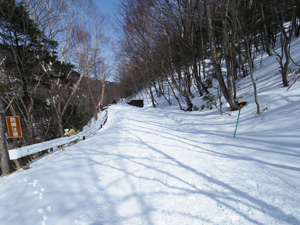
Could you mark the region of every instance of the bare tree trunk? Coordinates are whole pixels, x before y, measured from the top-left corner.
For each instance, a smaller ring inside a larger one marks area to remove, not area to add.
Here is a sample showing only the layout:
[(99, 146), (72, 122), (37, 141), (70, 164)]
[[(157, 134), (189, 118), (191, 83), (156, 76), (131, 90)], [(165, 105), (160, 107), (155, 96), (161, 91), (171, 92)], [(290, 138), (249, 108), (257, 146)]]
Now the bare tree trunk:
[(257, 91), (256, 84), (253, 73), (253, 62), (252, 57), (250, 53), (251, 52), (250, 45), (249, 37), (247, 35), (245, 38), (245, 41), (247, 56), (249, 64), (251, 77), (252, 82), (254, 91), (254, 94), (255, 102), (257, 106), (257, 114), (261, 114), (260, 107), (259, 102), (258, 104)]
[[(171, 42), (168, 34), (167, 33), (166, 28), (163, 22), (161, 20), (161, 23), (163, 27), (163, 33), (165, 36), (167, 40), (168, 48), (168, 55), (170, 62), (172, 70), (174, 67), (173, 59), (171, 49)], [(176, 94), (175, 93), (173, 88), (168, 79), (167, 77), (167, 81), (170, 86), (175, 97), (179, 104), (181, 110), (183, 110), (182, 105), (181, 107), (180, 101)], [(173, 84), (174, 84), (176, 88), (180, 93), (180, 89), (176, 82), (174, 75), (173, 71), (172, 73), (171, 71), (171, 79)]]
[[(202, 87), (206, 94), (209, 94), (208, 87), (208, 85), (204, 84), (201, 77), (201, 64), (202, 66), (202, 73), (205, 74), (205, 65), (204, 58), (203, 61), (202, 59), (200, 63), (199, 61), (199, 65), (198, 74), (200, 83)], [(205, 76), (203, 74), (203, 76), (205, 80)]]
[(267, 24), (266, 26), (264, 12), (263, 7), (263, 3), (259, 0), (258, 2), (260, 9), (261, 18), (261, 22), (263, 25), (264, 30), (263, 32), (265, 41), (266, 49), (267, 52), (269, 56), (272, 56), (273, 54), (270, 44), (268, 37)]
[[(167, 82), (169, 87), (170, 87), (173, 94), (173, 95), (178, 103), (179, 106), (182, 111), (183, 109), (181, 105), (180, 100), (176, 94), (172, 85), (170, 81), (169, 80), (168, 76), (166, 75), (165, 79), (166, 79)], [(163, 72), (164, 70), (164, 74), (167, 74), (167, 70), (166, 72), (164, 66), (164, 60), (162, 60), (161, 63), (161, 67)], [(169, 97), (170, 99), (170, 95), (169, 93)], [(169, 104), (171, 103), (169, 100)]]
[[(57, 114), (58, 120), (59, 130), (58, 132), (60, 137), (63, 137), (64, 133), (63, 126), (63, 117), (62, 119), (63, 115), (61, 111), (59, 106), (59, 110), (57, 110)], [(59, 104), (60, 106), (60, 103)]]
[(229, 0), (226, 0), (224, 6), (224, 18), (222, 19), (223, 39), (223, 47), (225, 55), (226, 66), (227, 68), (227, 84), (228, 96), (231, 101), (234, 99), (233, 96), (233, 90), (232, 86), (233, 80), (232, 76), (233, 70), (233, 66), (231, 63), (230, 55), (229, 51), (231, 51), (228, 49), (230, 45), (229, 42), (228, 32), (227, 25), (228, 10), (229, 4)]
[(221, 89), (223, 95), (228, 103), (229, 103), (231, 110), (238, 110), (238, 105), (234, 100), (229, 94), (228, 90), (225, 84), (221, 70), (218, 60), (216, 48), (213, 35), (213, 29), (211, 15), (210, 7), (208, 4), (208, 0), (206, 0), (204, 1), (205, 5), (205, 9), (207, 22), (208, 34), (210, 43), (212, 58), (214, 68), (216, 73), (217, 79)]
[[(200, 33), (201, 43), (201, 55), (202, 59), (201, 57), (202, 61), (201, 59), (202, 63), (202, 71), (204, 80), (206, 78), (205, 63), (205, 49), (203, 36), (202, 27), (202, 23), (200, 23), (200, 27), (201, 31)], [(198, 75), (201, 76), (201, 75), (202, 74)], [(199, 71), (200, 73), (200, 70)]]
[(106, 73), (105, 71), (104, 76), (102, 82), (101, 89), (100, 102), (99, 100), (98, 107), (96, 108), (101, 108), (104, 104), (105, 87), (105, 80), (106, 78), (105, 73)]
[[(284, 11), (285, 10), (281, 9), (278, 11), (274, 2), (273, 1), (273, 6), (277, 16), (277, 20), (280, 25), (281, 31), (281, 45), (282, 55), (280, 58), (280, 62), (281, 70), (283, 85), (286, 87), (290, 86), (289, 85), (288, 76), (288, 72), (290, 60), (290, 47), (292, 36), (294, 31), (294, 27), (293, 24), (294, 20), (293, 19), (291, 20), (289, 27), (287, 32), (286, 29), (284, 25)], [(282, 58), (283, 60), (283, 55), (285, 55), (286, 60), (283, 66)], [(293, 10), (292, 13), (292, 18), (296, 17), (295, 16), (295, 10)], [(291, 2), (295, 3), (294, 1)]]
[(0, 99), (0, 145), (1, 167), (2, 175), (6, 175), (10, 173), (9, 162), (8, 150), (7, 149), (5, 133), (6, 128), (5, 123), (5, 112), (3, 102), (1, 96)]
[[(49, 94), (51, 97), (51, 101), (56, 113), (57, 118), (58, 122), (58, 131), (57, 133), (59, 137), (62, 137), (64, 135), (63, 126), (62, 116), (63, 116), (61, 109), (60, 95), (58, 94), (55, 95), (55, 97), (53, 96), (49, 93)], [(56, 87), (51, 87), (54, 88)]]
[(88, 70), (85, 72), (87, 73), (87, 77), (88, 79), (86, 81), (88, 89), (89, 94), (91, 101), (91, 102), (94, 107), (96, 116), (95, 117), (96, 119), (97, 115), (97, 104), (93, 95), (90, 84), (91, 80), (90, 78), (90, 74)]
[(152, 105), (154, 109), (156, 106), (156, 105), (153, 93), (151, 85), (151, 82), (148, 82), (148, 86), (150, 94)]
[(237, 74), (238, 66), (237, 57), (236, 53), (237, 53), (236, 49), (236, 45), (238, 37), (237, 32), (238, 29), (236, 28), (238, 27), (237, 22), (238, 19), (237, 16), (238, 11), (237, 6), (235, 2), (231, 2), (232, 23), (232, 33), (231, 48), (231, 52), (230, 56), (232, 68), (233, 86), (234, 95), (233, 96), (234, 99), (237, 99), (237, 90), (236, 86)]
[(282, 77), (283, 85), (286, 87), (290, 86), (289, 85), (288, 74), (290, 59), (290, 53), (289, 48), (291, 41), (291, 36), (292, 36), (290, 33), (290, 37), (286, 38), (284, 45), (284, 49), (286, 61), (285, 61), (282, 73)]
[(198, 94), (199, 92), (200, 96), (203, 96), (203, 92), (202, 91), (200, 82), (201, 80), (201, 76), (202, 75), (198, 76), (198, 72), (197, 63), (193, 62), (193, 73), (195, 78), (196, 84), (197, 90), (198, 88)]

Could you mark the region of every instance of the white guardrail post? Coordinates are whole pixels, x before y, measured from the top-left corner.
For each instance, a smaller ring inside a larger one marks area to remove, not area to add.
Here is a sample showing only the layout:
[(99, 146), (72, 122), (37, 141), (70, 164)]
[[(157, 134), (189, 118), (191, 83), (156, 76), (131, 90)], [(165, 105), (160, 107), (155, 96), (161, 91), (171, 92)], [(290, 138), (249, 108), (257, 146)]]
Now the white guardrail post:
[(98, 130), (102, 128), (105, 123), (106, 123), (107, 119), (108, 112), (106, 110), (104, 111), (103, 111), (98, 119), (95, 124), (91, 125), (91, 127), (85, 128), (84, 131), (78, 133), (73, 135), (59, 138), (39, 143), (22, 147), (14, 149), (9, 150), (9, 156), (10, 160), (14, 160), (23, 157), (39, 152), (59, 146), (61, 146), (75, 141), (81, 138), (83, 139), (88, 136), (95, 133)]

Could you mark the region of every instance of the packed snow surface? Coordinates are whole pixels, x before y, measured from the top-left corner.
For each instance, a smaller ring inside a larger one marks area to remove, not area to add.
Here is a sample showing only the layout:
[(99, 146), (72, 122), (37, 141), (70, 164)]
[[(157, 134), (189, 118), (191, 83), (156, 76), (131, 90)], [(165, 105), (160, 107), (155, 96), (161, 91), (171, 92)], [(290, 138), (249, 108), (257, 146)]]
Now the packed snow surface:
[(249, 102), (241, 111), (237, 137), (233, 138), (238, 112), (228, 112), (232, 116), (225, 114), (221, 115), (217, 109), (191, 112), (180, 111), (177, 106), (166, 106), (161, 104), (155, 109), (146, 102), (145, 108), (138, 108), (122, 103), (108, 108), (108, 123), (93, 136), (72, 146), (65, 147), (63, 151), (57, 150), (32, 163), (29, 170), (20, 170), (8, 176), (0, 178), (0, 225), (7, 225), (125, 225), (149, 225), (250, 224), (266, 224), (271, 225), (300, 224), (300, 82), (296, 82), (289, 90), (282, 85), (275, 57), (264, 58), (262, 67), (257, 69), (255, 74), (258, 88), (258, 97), (263, 114), (257, 116), (253, 96), (253, 91), (249, 77), (239, 82), (239, 100)]
[(76, 224), (92, 225), (109, 224), (188, 224), (300, 224), (300, 200), (299, 163), (300, 151), (299, 126), (292, 125), (300, 122), (296, 117), (292, 120), (283, 116), (276, 117), (272, 114), (245, 120), (242, 113), (239, 130), (236, 138), (233, 138), (236, 114), (231, 117), (217, 115), (217, 112), (202, 112), (187, 113), (171, 110), (146, 108), (142, 109), (124, 105), (109, 107), (109, 119), (105, 127), (94, 136), (73, 146), (66, 147), (64, 151), (57, 151), (31, 164), (31, 170), (21, 170), (11, 175), (0, 179), (0, 225), (16, 225), (51, 224), (55, 225)]

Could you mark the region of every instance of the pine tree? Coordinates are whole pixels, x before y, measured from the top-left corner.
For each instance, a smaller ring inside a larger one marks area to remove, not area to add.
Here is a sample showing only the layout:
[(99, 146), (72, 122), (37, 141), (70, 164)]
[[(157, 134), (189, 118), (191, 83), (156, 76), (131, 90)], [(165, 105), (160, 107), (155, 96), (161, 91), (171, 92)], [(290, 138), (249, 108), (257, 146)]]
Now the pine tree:
[(34, 106), (36, 102), (37, 92), (38, 85), (47, 85), (48, 80), (43, 68), (56, 60), (56, 54), (55, 50), (59, 44), (56, 41), (48, 39), (45, 34), (41, 31), (30, 17), (23, 3), (9, 0), (3, 0), (0, 6), (0, 50), (5, 54), (4, 63), (2, 67), (3, 71), (8, 77), (8, 83), (13, 91), (19, 109), (23, 114), (23, 119), (27, 128), (30, 144), (35, 142), (33, 127), (34, 121)]

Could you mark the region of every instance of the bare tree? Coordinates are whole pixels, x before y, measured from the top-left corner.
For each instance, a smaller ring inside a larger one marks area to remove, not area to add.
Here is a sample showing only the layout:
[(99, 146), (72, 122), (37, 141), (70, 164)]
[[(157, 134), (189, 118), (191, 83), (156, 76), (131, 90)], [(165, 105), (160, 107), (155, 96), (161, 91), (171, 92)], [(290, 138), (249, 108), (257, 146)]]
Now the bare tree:
[(209, 37), (211, 51), (211, 55), (213, 64), (217, 78), (218, 81), (223, 95), (230, 106), (231, 110), (236, 110), (238, 109), (238, 105), (233, 98), (233, 95), (229, 93), (233, 91), (232, 90), (228, 90), (225, 84), (221, 69), (219, 60), (218, 59), (213, 31), (212, 19), (210, 6), (207, 0), (204, 1), (205, 6), (205, 10), (207, 22), (208, 37)]
[[(280, 29), (282, 34), (282, 54), (278, 56), (283, 75), (283, 81), (286, 85), (285, 75), (288, 70), (290, 40), (293, 29), (297, 29), (297, 12), (299, 12), (299, 3), (294, 0), (287, 0), (282, 3), (275, 1), (236, 1), (232, 0), (216, 1), (201, 0), (187, 1), (176, 0), (172, 1), (164, 0), (160, 1), (154, 0), (123, 0), (121, 13), (124, 19), (122, 34), (124, 38), (122, 42), (122, 50), (125, 63), (121, 71), (126, 71), (126, 79), (122, 79), (127, 87), (131, 86), (133, 94), (146, 86), (155, 107), (155, 100), (153, 90), (160, 96), (164, 94), (165, 87), (169, 88), (173, 93), (181, 108), (181, 102), (186, 103), (189, 110), (193, 107), (192, 102), (193, 94), (191, 84), (195, 84), (200, 96), (208, 92), (207, 87), (212, 84), (211, 79), (216, 77), (222, 94), (232, 110), (238, 110), (236, 81), (240, 78), (251, 75), (255, 96), (255, 101), (257, 105), (257, 112), (260, 113), (255, 80), (253, 76), (254, 69), (253, 60), (256, 54), (265, 51), (272, 56), (271, 46), (276, 42), (276, 34)], [(206, 72), (205, 60), (210, 58), (213, 66), (213, 71)], [(226, 67), (226, 75), (221, 73), (223, 62)], [(287, 25), (290, 20), (292, 25), (288, 29)], [(271, 13), (265, 14), (267, 7)], [(283, 63), (285, 55), (285, 66)], [(246, 32), (244, 26), (248, 28)]]
[[(291, 41), (294, 31), (295, 25), (294, 27), (295, 15), (296, 17), (295, 12), (294, 6), (295, 4), (294, 0), (292, 0), (290, 5), (287, 3), (283, 5), (283, 4), (278, 6), (274, 1), (273, 3), (273, 7), (276, 13), (276, 18), (278, 23), (280, 27), (281, 35), (281, 55), (276, 52), (275, 52), (278, 57), (277, 60), (280, 65), (280, 70), (282, 77), (283, 86), (288, 87), (289, 85), (288, 75), (290, 59), (291, 58), (290, 53), (290, 49)], [(292, 7), (292, 19), (288, 27), (289, 28), (286, 28), (285, 21), (285, 15), (288, 10), (287, 7)], [(285, 61), (283, 64), (283, 59), (285, 55)]]
[[(60, 61), (53, 62), (51, 66), (47, 65), (43, 66), (44, 72), (49, 76), (56, 72), (55, 79), (52, 79), (49, 92), (52, 105), (56, 113), (58, 124), (58, 134), (63, 137), (63, 118), (68, 108), (74, 99), (79, 86), (84, 76), (89, 77), (92, 75), (96, 77), (96, 74), (92, 74), (92, 67), (96, 65), (99, 61), (98, 52), (101, 52), (100, 44), (103, 44), (104, 34), (104, 19), (97, 11), (95, 4), (91, 0), (87, 1), (81, 1), (43, 0), (47, 8), (42, 8), (47, 19), (46, 21), (48, 32), (54, 38), (58, 38), (61, 44), (59, 46), (58, 57)], [(62, 82), (61, 72), (57, 71), (53, 71), (56, 64), (61, 64), (65, 62), (71, 62), (76, 65), (76, 68), (78, 75), (70, 69), (64, 76), (71, 81), (67, 85)], [(58, 5), (61, 10), (56, 10), (52, 8), (54, 5)], [(92, 95), (92, 104), (96, 105)]]
[[(52, 57), (49, 52), (56, 44), (56, 42), (48, 39), (44, 32), (38, 28), (36, 23), (30, 16), (27, 10), (28, 8), (25, 2), (15, 3), (15, 1), (6, 1), (8, 2), (3, 2), (1, 11), (3, 11), (1, 23), (1, 44), (6, 53), (6, 57), (5, 59), (6, 65), (11, 65), (4, 68), (6, 73), (10, 72), (12, 87), (14, 91), (10, 93), (10, 98), (16, 100), (15, 103), (16, 107), (21, 114), (27, 129), (28, 142), (33, 143), (35, 142), (34, 122), (35, 122), (34, 113), (35, 101), (37, 94), (37, 90), (45, 74), (42, 69), (41, 65), (47, 61)], [(10, 68), (13, 63), (14, 67)]]
[(261, 22), (263, 27), (263, 31), (264, 43), (266, 47), (266, 50), (269, 56), (273, 55), (273, 54), (270, 43), (268, 36), (267, 23), (266, 25), (265, 17), (265, 13), (263, 5), (263, 2), (262, 2), (258, 0), (256, 1), (259, 6), (259, 9), (261, 18)]
[[(107, 52), (109, 49), (105, 46), (109, 46), (110, 41), (105, 35), (105, 28), (107, 24), (106, 18), (103, 15), (96, 12), (91, 20), (93, 24), (91, 31), (93, 38), (93, 45), (91, 51), (92, 56), (90, 65), (87, 67), (86, 74), (89, 80), (88, 85), (89, 94), (93, 105), (94, 117), (97, 118), (97, 114), (101, 108), (101, 107), (105, 105), (105, 97), (104, 99), (105, 92), (106, 80), (109, 75), (110, 71), (112, 55), (111, 57)], [(101, 85), (93, 92), (89, 83), (95, 81), (100, 81)]]
[(5, 112), (3, 103), (2, 98), (2, 94), (1, 92), (0, 101), (0, 152), (1, 170), (3, 175), (5, 175), (9, 174), (10, 171), (9, 166), (9, 161), (8, 152), (6, 144), (5, 129), (6, 131), (5, 118)]

